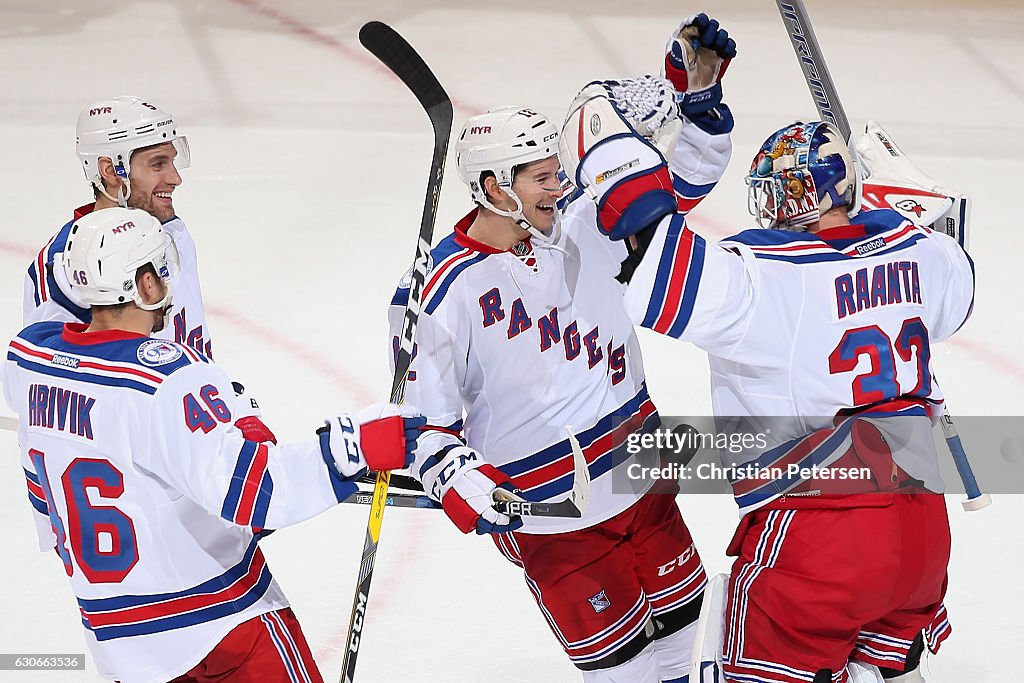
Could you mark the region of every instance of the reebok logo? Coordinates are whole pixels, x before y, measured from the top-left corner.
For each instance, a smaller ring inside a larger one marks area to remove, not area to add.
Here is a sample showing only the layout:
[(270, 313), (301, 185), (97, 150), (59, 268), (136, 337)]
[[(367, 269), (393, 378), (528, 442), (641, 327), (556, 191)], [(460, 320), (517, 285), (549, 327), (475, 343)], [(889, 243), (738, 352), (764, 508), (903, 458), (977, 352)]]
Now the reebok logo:
[(856, 250), (860, 255), (866, 254), (886, 246), (886, 241), (882, 238), (878, 238), (876, 239), (861, 245), (857, 245)]

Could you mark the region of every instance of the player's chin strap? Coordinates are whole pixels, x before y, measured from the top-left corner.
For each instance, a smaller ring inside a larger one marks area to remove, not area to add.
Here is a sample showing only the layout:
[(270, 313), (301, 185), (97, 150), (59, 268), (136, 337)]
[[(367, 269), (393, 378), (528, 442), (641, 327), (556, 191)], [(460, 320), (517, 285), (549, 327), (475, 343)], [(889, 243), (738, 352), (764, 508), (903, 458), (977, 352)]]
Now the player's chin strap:
[(118, 173), (121, 178), (123, 185), (119, 187), (117, 197), (113, 197), (108, 193), (102, 180), (98, 175), (92, 179), (92, 183), (107, 199), (118, 204), (122, 208), (129, 208), (127, 202), (131, 192), (130, 181), (127, 176), (122, 176)]
[(518, 226), (528, 231), (535, 240), (536, 246), (550, 246), (554, 244), (560, 235), (560, 215), (556, 204), (554, 207), (553, 222), (549, 232), (545, 233), (531, 224), (526, 218), (523, 212), (523, 204), (510, 186), (500, 188), (516, 203), (516, 209), (509, 211), (500, 209), (493, 205), (485, 196), (480, 199), (481, 204), (491, 211), (499, 215), (512, 218)]

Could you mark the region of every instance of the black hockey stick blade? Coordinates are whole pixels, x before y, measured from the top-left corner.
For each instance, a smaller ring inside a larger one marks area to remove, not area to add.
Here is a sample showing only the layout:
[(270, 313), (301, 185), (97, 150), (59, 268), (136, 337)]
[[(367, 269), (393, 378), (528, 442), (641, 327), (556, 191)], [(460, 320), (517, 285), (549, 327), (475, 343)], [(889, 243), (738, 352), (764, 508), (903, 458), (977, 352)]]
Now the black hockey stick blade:
[(444, 130), (446, 137), (450, 132), (453, 116), (451, 100), (433, 73), (416, 51), (404, 38), (388, 25), (378, 21), (370, 21), (360, 29), (359, 38), (361, 44), (391, 70), (415, 95), (430, 118), (436, 132), (440, 129)]
[[(424, 491), (421, 483), (411, 476), (398, 474), (391, 472), (389, 486), (393, 488), (399, 488), (420, 493)], [(368, 473), (359, 477), (357, 483), (362, 484), (368, 484), (373, 485), (376, 481), (375, 473)]]

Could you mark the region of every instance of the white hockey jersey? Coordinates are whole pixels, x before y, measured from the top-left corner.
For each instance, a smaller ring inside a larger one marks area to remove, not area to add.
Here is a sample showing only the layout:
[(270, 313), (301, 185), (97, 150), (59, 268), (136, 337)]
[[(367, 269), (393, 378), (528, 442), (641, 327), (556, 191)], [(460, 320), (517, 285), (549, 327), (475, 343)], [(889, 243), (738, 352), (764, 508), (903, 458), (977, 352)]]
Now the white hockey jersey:
[[(950, 337), (966, 320), (972, 308), (974, 291), (973, 262), (954, 239), (911, 223), (893, 210), (876, 210), (855, 216), (854, 224), (812, 234), (781, 230), (749, 230), (713, 245), (688, 229), (682, 216), (664, 218), (641, 266), (637, 270), (626, 294), (627, 309), (637, 324), (694, 343), (709, 353), (715, 416), (792, 417), (783, 423), (775, 419), (766, 450), (746, 454), (757, 468), (827, 465), (848, 446), (851, 420), (834, 422), (835, 416), (867, 408), (876, 417), (922, 417), (900, 420), (903, 437), (891, 440), (895, 462), (934, 490), (942, 490), (928, 416), (943, 399), (932, 372), (930, 344)], [(798, 478), (751, 478), (732, 482), (736, 499), (743, 513), (776, 500), (801, 482)], [(835, 428), (822, 443), (819, 430)]]
[[(571, 426), (584, 452), (592, 480), (590, 507), (582, 520), (524, 517), (524, 533), (554, 533), (590, 527), (630, 507), (650, 486), (632, 486), (619, 476), (613, 491), (612, 469), (626, 468), (639, 456), (627, 454), (624, 442), (629, 433), (658, 424), (657, 411), (647, 392), (641, 355), (634, 327), (623, 306), (624, 286), (614, 280), (626, 255), (624, 244), (610, 242), (593, 229), (597, 206), (584, 196), (567, 205), (559, 238), (551, 245), (543, 246), (525, 240), (503, 253), (473, 240), (466, 233), (477, 212), (471, 212), (434, 248), (423, 296), (415, 346), (405, 397), (427, 416), (429, 432), (420, 438), (412, 474), (417, 475), (429, 456), (449, 445), (464, 442), (512, 478), (530, 501), (550, 501), (568, 493), (573, 483), (573, 463), (566, 428)], [(709, 136), (693, 125), (685, 127), (671, 165), (681, 208), (691, 209), (720, 178), (732, 150), (728, 135)], [(393, 351), (397, 351), (409, 282), (399, 286), (389, 313)]]
[(232, 422), (239, 409), (226, 373), (187, 346), (123, 332), (85, 333), (86, 324), (48, 322), (32, 324), (11, 341), (2, 374), (5, 399), (19, 417), (19, 441), (29, 498), (43, 550), (57, 549), (79, 604), (89, 646), (100, 674), (127, 683), (164, 682), (191, 669), (238, 623), (288, 604), (265, 562), (257, 542), (264, 529), (282, 528), (314, 516), (351, 495), (357, 487), (340, 479), (326, 462), (317, 442), (277, 446), (246, 441)]
[[(23, 324), (27, 326), (33, 323), (48, 320), (67, 322), (90, 322), (91, 316), (89, 309), (72, 290), (63, 267), (63, 254), (73, 222), (94, 210), (93, 203), (75, 209), (73, 220), (63, 226), (40, 251), (28, 268), (25, 278), (23, 305)], [(162, 225), (172, 238), (179, 253), (180, 269), (170, 280), (173, 295), (172, 322), (155, 336), (187, 345), (208, 358), (212, 358), (212, 342), (205, 312), (199, 278), (196, 247), (191, 235), (182, 220), (176, 216)]]

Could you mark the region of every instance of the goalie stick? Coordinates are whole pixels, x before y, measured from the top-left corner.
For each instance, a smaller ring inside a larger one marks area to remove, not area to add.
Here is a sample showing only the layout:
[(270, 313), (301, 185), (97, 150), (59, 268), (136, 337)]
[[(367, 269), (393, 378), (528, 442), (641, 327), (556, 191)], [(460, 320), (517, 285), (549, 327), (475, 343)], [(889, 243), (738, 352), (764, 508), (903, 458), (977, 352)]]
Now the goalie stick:
[[(413, 47), (392, 28), (378, 21), (371, 21), (360, 28), (359, 37), (361, 44), (395, 74), (417, 98), (430, 120), (434, 135), (434, 146), (412, 271), (409, 298), (404, 316), (391, 395), (392, 403), (402, 403), (424, 288), (448, 144), (453, 122), (453, 110), (451, 100), (437, 79)], [(351, 683), (354, 678), (383, 514), (387, 506), (387, 493), (390, 472), (377, 473), (356, 588), (347, 631), (345, 652), (340, 679), (343, 683)]]
[[(803, 0), (775, 0), (797, 58), (800, 63), (806, 83), (817, 108), (819, 116), (824, 120), (834, 124), (852, 148), (852, 133), (848, 118), (841, 103), (811, 25)], [(952, 419), (947, 409), (943, 405), (942, 426), (947, 444), (967, 493), (967, 500), (961, 502), (964, 509), (971, 512), (991, 505), (991, 497), (980, 490)], [(960, 246), (966, 246), (962, 238)]]

